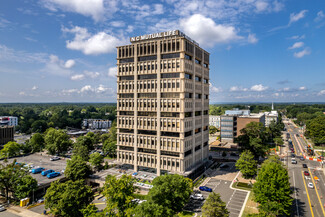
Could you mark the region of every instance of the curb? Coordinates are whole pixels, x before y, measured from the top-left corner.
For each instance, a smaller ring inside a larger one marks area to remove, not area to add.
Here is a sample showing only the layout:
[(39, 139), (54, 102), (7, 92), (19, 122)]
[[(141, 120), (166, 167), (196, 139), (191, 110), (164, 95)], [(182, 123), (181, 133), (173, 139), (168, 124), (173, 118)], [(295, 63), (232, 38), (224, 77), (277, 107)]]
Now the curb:
[(232, 186), (235, 180), (236, 180), (240, 173), (240, 171), (239, 171), (234, 179), (231, 183), (230, 185), (230, 189), (235, 190), (247, 192), (247, 194), (244, 202), (240, 212), (239, 215), (239, 217), (241, 217), (243, 214), (244, 210), (246, 206), (246, 204), (248, 200), (249, 196), (251, 192), (252, 191), (245, 190), (234, 188)]

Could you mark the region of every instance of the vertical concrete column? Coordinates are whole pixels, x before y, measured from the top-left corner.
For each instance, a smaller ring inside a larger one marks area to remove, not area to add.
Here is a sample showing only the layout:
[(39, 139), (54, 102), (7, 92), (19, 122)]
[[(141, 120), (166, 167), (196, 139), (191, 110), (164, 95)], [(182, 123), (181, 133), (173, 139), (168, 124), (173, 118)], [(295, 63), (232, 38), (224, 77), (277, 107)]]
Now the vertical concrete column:
[(157, 42), (157, 111), (156, 109), (157, 117), (157, 166), (156, 164), (157, 171), (157, 175), (160, 176), (161, 174), (161, 120), (161, 76), (161, 54), (160, 45), (161, 41), (159, 39)]
[(195, 97), (196, 83), (195, 79), (196, 73), (195, 57), (196, 49), (195, 44), (193, 44), (194, 49), (193, 50), (192, 65), (193, 63), (193, 91), (192, 95), (193, 113), (193, 120), (192, 137), (192, 165), (196, 164), (195, 163), (195, 137), (196, 119), (195, 113), (196, 109), (196, 101)]
[(138, 91), (138, 87), (137, 83), (138, 79), (137, 80), (138, 73), (137, 68), (138, 70), (137, 62), (138, 64), (137, 48), (137, 44), (134, 44), (134, 162), (133, 160), (134, 166), (134, 171), (137, 172), (138, 170), (138, 157), (137, 152), (138, 154), (137, 137), (138, 133), (137, 132), (137, 128), (138, 124), (137, 115), (138, 108), (137, 107), (137, 99), (138, 99), (137, 95)]
[[(205, 101), (204, 96), (205, 96), (204, 91), (204, 66), (203, 68), (204, 60), (204, 51), (202, 50), (201, 67), (202, 74), (201, 79), (201, 103), (202, 111), (203, 113), (205, 111), (204, 102)], [(204, 159), (204, 134), (203, 127), (205, 126), (204, 122), (204, 118), (205, 116), (202, 112), (201, 126), (201, 147), (201, 161), (205, 160)]]

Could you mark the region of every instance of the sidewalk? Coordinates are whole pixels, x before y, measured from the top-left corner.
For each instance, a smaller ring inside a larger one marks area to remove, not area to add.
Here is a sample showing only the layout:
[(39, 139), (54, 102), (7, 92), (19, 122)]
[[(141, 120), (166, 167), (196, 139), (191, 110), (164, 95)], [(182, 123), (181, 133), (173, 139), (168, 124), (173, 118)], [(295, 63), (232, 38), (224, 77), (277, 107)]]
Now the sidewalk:
[(8, 212), (9, 212), (22, 217), (43, 217), (43, 215), (26, 209), (21, 207), (15, 206), (9, 206), (11, 207), (7, 207)]

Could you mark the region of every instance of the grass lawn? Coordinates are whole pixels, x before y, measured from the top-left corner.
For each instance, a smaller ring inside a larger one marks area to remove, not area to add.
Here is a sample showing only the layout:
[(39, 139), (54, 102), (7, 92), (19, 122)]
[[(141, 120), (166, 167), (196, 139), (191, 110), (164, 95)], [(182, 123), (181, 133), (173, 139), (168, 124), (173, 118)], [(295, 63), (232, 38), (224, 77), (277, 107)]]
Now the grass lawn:
[(194, 216), (194, 213), (192, 212), (187, 211), (183, 211), (179, 213), (175, 216), (180, 217), (190, 217)]
[(135, 193), (133, 194), (134, 198), (136, 198), (142, 200), (147, 200), (148, 199), (148, 195), (144, 195)]
[(242, 217), (245, 217), (250, 214), (258, 213), (257, 205), (258, 205), (257, 203), (253, 201), (253, 192), (251, 192), (248, 198), (244, 211)]
[(249, 183), (238, 182), (234, 182), (232, 186), (234, 188), (235, 188), (251, 191), (252, 189), (252, 185), (248, 184)]

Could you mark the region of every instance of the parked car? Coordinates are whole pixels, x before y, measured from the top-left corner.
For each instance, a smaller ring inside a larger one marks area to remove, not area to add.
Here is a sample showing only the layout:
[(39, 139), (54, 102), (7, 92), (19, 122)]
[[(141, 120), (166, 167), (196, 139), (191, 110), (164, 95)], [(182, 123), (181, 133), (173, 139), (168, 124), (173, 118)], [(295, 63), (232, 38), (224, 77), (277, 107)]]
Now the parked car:
[(307, 168), (309, 167), (305, 164), (302, 164), (303, 168)]
[(32, 169), (31, 173), (35, 174), (40, 173), (44, 170), (46, 169), (42, 167), (40, 167)]
[(222, 170), (224, 168), (228, 168), (230, 166), (227, 164), (221, 164), (220, 167)]
[(304, 175), (307, 176), (309, 176), (310, 175), (308, 171), (304, 171)]
[(0, 205), (0, 212), (5, 211), (7, 209), (2, 205)]
[(45, 201), (44, 198), (40, 198), (42, 199), (37, 200), (37, 203), (43, 203)]
[(304, 161), (305, 160), (303, 156), (299, 158), (301, 159), (299, 160)]
[(56, 161), (61, 159), (61, 158), (57, 156), (53, 156), (55, 157), (50, 158), (50, 161)]
[(309, 182), (308, 184), (308, 188), (312, 188), (313, 190), (314, 187), (313, 183)]
[(44, 176), (46, 176), (48, 174), (55, 172), (55, 171), (51, 169), (49, 170), (45, 170), (40, 173)]
[(296, 157), (295, 154), (294, 155), (292, 152), (291, 157)]
[(191, 199), (198, 200), (204, 200), (204, 198), (202, 194), (194, 194), (190, 196)]
[(52, 172), (54, 173), (47, 174), (47, 176), (50, 180), (50, 178), (54, 178), (60, 175), (60, 173), (58, 172)]
[(208, 187), (204, 186), (200, 186), (199, 189), (199, 190), (203, 191), (212, 192), (212, 189)]

